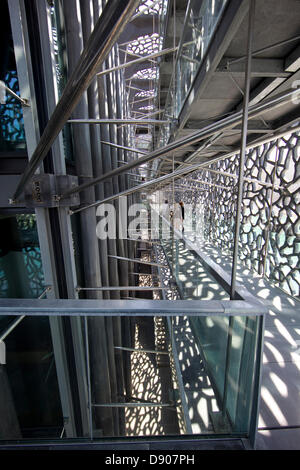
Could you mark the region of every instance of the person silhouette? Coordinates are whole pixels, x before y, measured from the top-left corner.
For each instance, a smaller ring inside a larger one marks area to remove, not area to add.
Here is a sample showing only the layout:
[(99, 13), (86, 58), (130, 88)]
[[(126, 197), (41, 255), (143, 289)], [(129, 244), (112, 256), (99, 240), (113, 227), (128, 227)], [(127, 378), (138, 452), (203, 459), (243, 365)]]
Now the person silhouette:
[(182, 228), (182, 232), (184, 232), (184, 220), (185, 210), (183, 201), (180, 201), (179, 204), (181, 208), (181, 214)]

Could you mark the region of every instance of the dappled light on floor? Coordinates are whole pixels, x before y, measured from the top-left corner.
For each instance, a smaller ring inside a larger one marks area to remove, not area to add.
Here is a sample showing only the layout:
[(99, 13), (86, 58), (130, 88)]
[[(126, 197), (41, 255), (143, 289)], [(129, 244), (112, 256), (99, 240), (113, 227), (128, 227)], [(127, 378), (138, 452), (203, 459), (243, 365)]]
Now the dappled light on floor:
[(199, 348), (193, 334), (188, 317), (177, 317), (173, 325), (176, 344), (179, 352), (179, 361), (182, 372), (182, 377), (186, 393), (189, 413), (193, 433), (213, 433), (213, 429), (209, 416), (210, 412), (219, 411), (216, 400), (215, 394), (205, 370), (204, 365)]
[[(258, 298), (268, 309), (265, 322), (262, 380), (260, 409), (258, 426), (260, 435), (271, 434), (273, 429), (287, 429), (300, 426), (300, 383), (299, 379), (300, 365), (300, 303), (298, 299), (290, 296), (266, 280), (261, 275), (250, 270), (241, 263), (238, 263), (238, 282), (246, 288), (250, 293)], [(232, 258), (222, 253), (215, 247), (207, 243), (204, 245), (199, 242), (198, 246), (216, 262), (220, 262), (221, 266), (228, 274), (231, 270)]]

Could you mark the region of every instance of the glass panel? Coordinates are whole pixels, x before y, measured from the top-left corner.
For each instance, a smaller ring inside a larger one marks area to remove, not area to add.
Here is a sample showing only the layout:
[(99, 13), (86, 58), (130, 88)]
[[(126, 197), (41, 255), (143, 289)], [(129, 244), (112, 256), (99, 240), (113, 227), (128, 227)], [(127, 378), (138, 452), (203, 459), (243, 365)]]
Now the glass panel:
[(176, 116), (178, 116), (184, 101), (188, 94), (195, 76), (203, 59), (219, 19), (226, 3), (226, 0), (205, 0), (201, 2), (194, 0), (190, 4), (190, 9), (181, 43), (181, 48), (177, 64), (176, 76), (177, 80), (176, 87)]
[(0, 216), (0, 297), (5, 298), (36, 298), (44, 291), (44, 281), (41, 258), (36, 223), (36, 218), (34, 214), (17, 214), (19, 215)]
[[(195, 77), (203, 60), (222, 13), (228, 0), (190, 0), (189, 7), (185, 22), (184, 30), (180, 42), (174, 73), (171, 80), (166, 101), (163, 119), (178, 118), (183, 105), (191, 89)], [(167, 144), (170, 136), (170, 125), (161, 126), (157, 142), (158, 147), (163, 146)]]
[(257, 345), (258, 318), (246, 317), (240, 317), (236, 316), (233, 321), (233, 329), (232, 344), (230, 350), (230, 360), (228, 370), (228, 390), (227, 409), (232, 422), (234, 423), (234, 430), (237, 432), (245, 431), (250, 420), (249, 408), (252, 394), (255, 362), (256, 358), (253, 352), (256, 351)]
[[(6, 93), (5, 103), (0, 104), (0, 151), (8, 151), (23, 150), (26, 148), (22, 106), (18, 100), (7, 92)], [(1, 3), (1, 37), (0, 66), (0, 80), (4, 82), (7, 87), (12, 90), (15, 94), (20, 95), (18, 82), (11, 29), (7, 3), (6, 1)]]
[[(83, 325), (87, 328), (84, 338), (86, 370), (87, 402), (82, 404), (83, 413), (91, 407), (92, 425), (89, 432), (94, 439), (105, 437), (156, 436), (194, 434), (203, 434), (212, 437), (216, 434), (243, 436), (249, 434), (249, 421), (256, 399), (252, 385), (259, 366), (257, 362), (257, 336), (260, 317), (228, 316), (213, 314), (203, 316), (145, 317), (81, 317)], [(49, 322), (47, 317), (26, 317), (5, 340), (7, 352), (7, 363), (0, 366), (0, 439), (34, 439), (68, 437), (62, 433), (63, 422), (59, 399), (53, 350), (50, 338)], [(229, 324), (232, 324), (232, 342), (228, 341)], [(73, 396), (78, 393), (74, 380), (72, 392)], [(5, 409), (1, 404), (5, 398), (7, 405)], [(224, 396), (224, 386), (226, 391), (226, 403)], [(72, 349), (66, 348), (69, 354)]]
[[(232, 432), (247, 433), (250, 420), (252, 395), (253, 391), (252, 387), (255, 375), (255, 357), (258, 323), (258, 317), (235, 316), (230, 318), (222, 316), (209, 316), (201, 318), (191, 318), (195, 336), (199, 342), (199, 347), (202, 353), (208, 374), (219, 402), (222, 413), (226, 415)], [(223, 426), (227, 422), (223, 420)]]
[[(6, 426), (0, 425), (0, 439), (27, 438), (56, 438), (60, 436), (63, 427), (63, 423), (54, 356), (49, 321), (48, 317), (31, 318), (26, 316), (4, 340), (6, 349), (6, 364), (0, 366), (0, 394), (3, 393), (4, 381), (6, 385), (6, 401), (8, 408), (5, 412), (2, 410), (1, 422), (6, 421)], [(15, 318), (10, 317), (10, 325)], [(3, 426), (8, 434), (4, 435)], [(0, 336), (5, 331), (1, 329)], [(1, 401), (5, 398), (1, 395)]]
[[(254, 374), (254, 356), (252, 352), (256, 349), (257, 320), (249, 317), (239, 316), (229, 317), (220, 315), (218, 316), (194, 317), (190, 319), (190, 324), (209, 378), (219, 409), (222, 415), (220, 432), (226, 428), (227, 419), (232, 431), (241, 432), (246, 432), (250, 417), (249, 412), (252, 381)], [(181, 298), (187, 300), (199, 299), (204, 300), (229, 300), (229, 295), (207, 270), (197, 253), (187, 247), (183, 238), (179, 238), (179, 226), (174, 233), (167, 221), (160, 218), (160, 241), (180, 292)], [(174, 228), (176, 225), (176, 217), (173, 217)], [(164, 210), (169, 213), (169, 208)], [(169, 214), (163, 214), (167, 218)], [(220, 422), (218, 417), (218, 427)]]
[[(5, 409), (0, 406), (2, 415), (1, 419), (7, 424), (0, 426), (0, 438), (10, 438), (44, 436), (57, 436), (62, 421), (50, 329), (48, 317), (35, 319), (31, 318), (23, 318), (4, 340), (6, 352), (6, 365), (0, 365), (0, 393), (4, 394), (0, 399), (5, 405)], [(1, 215), (0, 220), (0, 298), (37, 298), (44, 290), (44, 279), (36, 223), (36, 218), (34, 214), (20, 214), (16, 215)], [(5, 315), (0, 317), (0, 337), (13, 325), (17, 318)], [(3, 435), (5, 428), (9, 435)]]

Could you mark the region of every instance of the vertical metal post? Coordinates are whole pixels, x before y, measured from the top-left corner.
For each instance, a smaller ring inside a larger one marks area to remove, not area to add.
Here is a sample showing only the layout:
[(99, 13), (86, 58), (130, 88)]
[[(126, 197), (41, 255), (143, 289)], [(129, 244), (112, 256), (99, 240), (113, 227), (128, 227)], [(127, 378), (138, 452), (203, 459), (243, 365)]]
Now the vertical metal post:
[(85, 333), (85, 337), (86, 359), (86, 369), (87, 373), (88, 393), (88, 400), (89, 418), (90, 438), (92, 441), (93, 437), (93, 414), (92, 403), (91, 382), (90, 361), (89, 349), (88, 328), (88, 318), (86, 317), (84, 319)]
[[(118, 112), (117, 91), (118, 87), (117, 80), (117, 72), (116, 72), (107, 77), (107, 83), (108, 107), (110, 117), (118, 117)], [(116, 380), (117, 392), (120, 397), (122, 397), (124, 392), (124, 379), (123, 362), (122, 358), (123, 354), (121, 350), (114, 350), (115, 365), (116, 367)], [(113, 318), (114, 344), (116, 346), (122, 346), (121, 322), (120, 318)], [(125, 263), (125, 269), (118, 269), (118, 273), (120, 285), (126, 286), (128, 283), (128, 263)], [(120, 431), (121, 435), (125, 433), (125, 419), (124, 410), (119, 409), (118, 412)], [(115, 245), (115, 250), (121, 257), (124, 253), (124, 249), (123, 240), (120, 240), (118, 236)], [(115, 149), (112, 149), (112, 167), (113, 169), (118, 167), (118, 162), (119, 150)], [(116, 124), (110, 127), (111, 142), (118, 142), (118, 133)], [(116, 63), (116, 59), (115, 48), (113, 48), (108, 58), (108, 65), (113, 67)], [(113, 180), (113, 186), (114, 192), (119, 190), (120, 177), (115, 177)], [(118, 228), (119, 216), (119, 201), (116, 201), (115, 207), (117, 218), (117, 226)], [(124, 296), (128, 295), (128, 292), (124, 292)]]
[[(130, 369), (131, 363), (129, 355), (118, 350), (122, 354), (116, 355), (116, 361), (120, 363), (122, 374), (122, 381), (120, 384), (123, 390), (129, 393), (131, 384)], [(124, 81), (121, 69), (115, 72), (115, 86), (116, 112), (117, 118), (121, 118), (125, 117), (124, 112), (125, 103), (123, 102), (122, 87)], [(131, 346), (130, 327), (131, 318), (119, 318), (118, 321), (118, 338), (120, 345)], [(116, 209), (118, 216), (117, 220), (118, 234), (120, 233), (120, 229), (127, 223), (127, 198), (120, 198), (117, 202)], [(118, 237), (118, 251), (121, 256), (128, 257), (128, 241)], [(129, 263), (125, 263), (125, 269), (120, 269), (120, 285), (124, 286), (128, 286), (128, 267)], [(116, 137), (119, 145), (124, 145), (124, 133), (128, 131), (123, 127), (117, 127)], [(127, 189), (127, 182), (123, 174), (118, 177), (119, 189), (123, 190)], [(119, 415), (121, 432), (125, 435), (125, 420), (124, 409)], [(119, 66), (120, 62), (118, 47), (114, 46), (114, 64)], [(124, 150), (118, 149), (118, 159), (121, 161), (125, 161), (126, 156)], [(126, 292), (122, 292), (123, 296), (126, 297)], [(127, 238), (127, 233), (125, 235)]]
[(252, 391), (252, 395), (253, 399), (251, 409), (250, 421), (249, 426), (249, 440), (251, 445), (254, 450), (256, 446), (257, 429), (258, 425), (260, 405), (261, 397), (260, 392), (262, 376), (262, 366), (263, 360), (264, 340), (265, 318), (263, 314), (257, 321), (257, 351), (255, 359), (255, 364), (254, 377)]
[[(109, 366), (108, 368), (106, 337), (105, 320), (101, 319), (88, 319), (89, 326), (90, 358), (90, 366), (94, 388), (94, 393), (99, 401), (110, 402)], [(96, 220), (95, 209), (87, 213), (85, 217), (80, 217), (85, 282), (85, 286), (102, 285), (98, 240), (96, 236)], [(73, 72), (84, 46), (82, 26), (80, 4), (79, 0), (63, 0), (63, 8), (67, 35), (68, 67), (69, 75)], [(86, 177), (93, 177), (93, 170), (89, 129), (84, 126), (79, 126), (73, 136), (76, 169), (79, 176)], [(103, 430), (104, 435), (113, 435), (113, 429), (111, 419), (111, 410), (107, 409), (96, 413), (95, 426)], [(86, 91), (73, 113), (73, 117), (88, 117), (89, 113), (88, 99)], [(95, 199), (94, 190), (84, 192), (83, 196), (87, 201)], [(89, 292), (89, 298), (101, 298), (102, 294), (98, 292)], [(91, 21), (89, 12), (89, 18), (85, 18), (84, 26), (86, 27), (86, 22)], [(99, 378), (101, 375), (101, 384)]]
[[(105, 326), (107, 333), (106, 341), (107, 345), (108, 362), (110, 374), (109, 375), (111, 395), (111, 400), (114, 401), (117, 397), (117, 379), (114, 344), (114, 327), (112, 318), (107, 317), (105, 320)], [(108, 238), (106, 241), (106, 256), (107, 276), (106, 281), (108, 286), (115, 286), (119, 285), (118, 267), (118, 263), (116, 259), (107, 257), (107, 255), (117, 255), (116, 246), (116, 241)], [(101, 118), (109, 118), (110, 114), (109, 103), (111, 96), (109, 96), (110, 76), (100, 76), (97, 80), (98, 85), (99, 107), (99, 114)], [(109, 146), (101, 144), (102, 173), (104, 174), (112, 169), (112, 165), (113, 155)], [(115, 409), (110, 411), (112, 412), (112, 424), (116, 436), (119, 432), (119, 410)], [(117, 178), (113, 181), (111, 178), (103, 184), (104, 195), (107, 196), (113, 194), (113, 183), (116, 184)], [(110, 128), (109, 124), (101, 124), (101, 135), (105, 141), (111, 141)], [(108, 298), (119, 298), (119, 292), (110, 292)], [(115, 153), (114, 159), (116, 164), (117, 156)]]
[(253, 35), (255, 15), (255, 0), (250, 0), (249, 13), (248, 33), (247, 46), (247, 55), (245, 75), (245, 89), (243, 107), (242, 132), (241, 139), (240, 159), (239, 170), (238, 186), (237, 203), (236, 214), (235, 229), (234, 242), (233, 259), (231, 280), (230, 299), (235, 300), (236, 282), (236, 276), (238, 257), (240, 228), (241, 222), (242, 206), (244, 175), (244, 169), (246, 149), (247, 135), (248, 119), (249, 97), (250, 88), (251, 70), (252, 46)]
[[(109, 286), (108, 248), (107, 240), (99, 240), (101, 268), (102, 285)], [(107, 150), (104, 146), (100, 144), (100, 139), (97, 144), (98, 145), (98, 149), (94, 155), (94, 172), (96, 176), (102, 175), (105, 170), (103, 161), (105, 160)], [(111, 359), (112, 353), (110, 345), (107, 340), (107, 337), (111, 337), (112, 334), (109, 328), (110, 326), (109, 319), (103, 319), (103, 328), (105, 329), (107, 353), (107, 362), (109, 369), (109, 380), (111, 380), (111, 376), (115, 374), (115, 368), (113, 367)], [(89, 103), (94, 102), (94, 107), (95, 117), (100, 118), (100, 105), (104, 103), (100, 94), (101, 88), (99, 89), (97, 77), (95, 80), (95, 87), (89, 95)], [(96, 21), (101, 13), (102, 9), (101, 1), (97, 0), (93, 0), (93, 7), (94, 21)], [(96, 193), (105, 195), (105, 184), (96, 185)], [(99, 132), (101, 138), (105, 138), (105, 130), (108, 130), (106, 125), (99, 126)], [(110, 299), (110, 293), (106, 291), (102, 295), (106, 299)], [(81, 7), (86, 7), (86, 2), (83, 0)], [(110, 394), (112, 399), (111, 385), (110, 387)], [(111, 411), (111, 422), (112, 420), (112, 409)]]
[[(248, 31), (247, 46), (247, 55), (245, 75), (245, 88), (243, 108), (242, 133), (241, 141), (240, 160), (238, 185), (237, 204), (235, 229), (234, 244), (233, 258), (230, 293), (230, 299), (234, 301), (236, 290), (236, 275), (238, 259), (240, 229), (242, 208), (243, 189), (244, 179), (244, 169), (246, 149), (248, 116), (249, 99), (251, 72), (252, 47), (255, 16), (255, 0), (250, 0), (249, 9)], [(226, 414), (228, 392), (229, 370), (232, 345), (232, 334), (234, 319), (232, 315), (229, 318), (226, 354), (225, 370), (223, 396), (222, 409), (222, 414), (224, 418)]]

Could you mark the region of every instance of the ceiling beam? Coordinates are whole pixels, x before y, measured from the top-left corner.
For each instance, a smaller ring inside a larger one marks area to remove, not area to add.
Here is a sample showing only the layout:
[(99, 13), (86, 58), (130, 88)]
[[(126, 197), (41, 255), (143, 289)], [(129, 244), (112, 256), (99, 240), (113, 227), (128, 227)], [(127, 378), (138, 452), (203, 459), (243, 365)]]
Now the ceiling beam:
[[(285, 59), (253, 58), (252, 61), (253, 61), (251, 69), (251, 77), (278, 77), (287, 78), (292, 74), (285, 69)], [(244, 77), (245, 71), (245, 64), (242, 62), (236, 62), (230, 63), (232, 59), (228, 57), (224, 57), (216, 70), (215, 74), (220, 75), (227, 75), (232, 74), (238, 77)]]
[(102, 71), (96, 74), (99, 76), (104, 75), (112, 72), (126, 68), (131, 67), (138, 64), (143, 64), (142, 69), (146, 67), (145, 62), (149, 61), (151, 59), (158, 58), (164, 55), (169, 54), (177, 50), (177, 48), (168, 48), (170, 49), (166, 49), (150, 54), (151, 55), (146, 55), (139, 58), (119, 65), (111, 68), (102, 70)]
[[(251, 91), (250, 95), (250, 99), (249, 103), (252, 105), (256, 104), (265, 98), (281, 92), (293, 87), (293, 85), (296, 81), (300, 79), (300, 46), (298, 46), (283, 60), (284, 66), (284, 70), (289, 73), (289, 77), (282, 77), (278, 76), (275, 78), (268, 77), (263, 80)], [(236, 109), (238, 111), (242, 109), (242, 99)], [(233, 63), (229, 66), (231, 67), (234, 65)]]
[[(272, 127), (267, 123), (265, 123), (261, 120), (249, 120), (248, 125), (248, 131), (252, 133), (254, 132), (259, 133), (266, 133), (272, 131)], [(203, 128), (209, 124), (211, 124), (217, 121), (213, 120), (190, 120), (188, 121), (185, 129), (187, 129), (192, 132), (195, 131), (195, 132), (200, 129)], [(240, 132), (241, 128), (241, 125), (238, 125), (232, 129), (228, 130), (228, 133), (234, 133), (234, 131)]]

